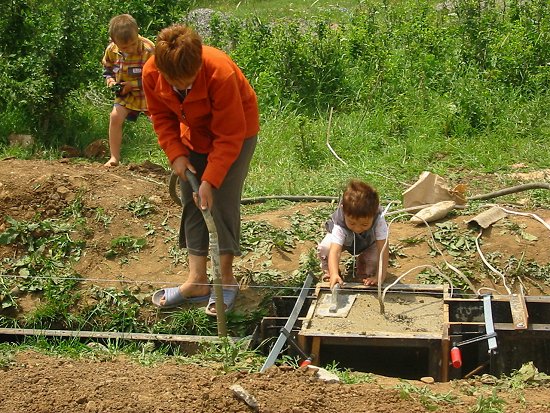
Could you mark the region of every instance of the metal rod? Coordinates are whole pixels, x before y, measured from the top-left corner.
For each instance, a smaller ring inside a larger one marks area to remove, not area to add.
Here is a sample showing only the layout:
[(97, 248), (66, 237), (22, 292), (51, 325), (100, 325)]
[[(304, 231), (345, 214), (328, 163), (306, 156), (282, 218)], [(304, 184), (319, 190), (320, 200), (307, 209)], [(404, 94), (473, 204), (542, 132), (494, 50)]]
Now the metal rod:
[[(309, 272), (305, 280), (300, 293), (292, 311), (283, 329), (286, 331), (292, 331), (294, 325), (302, 308), (308, 294), (308, 290), (313, 280), (312, 272)], [(285, 343), (287, 338), (282, 331), (259, 372), (263, 372), (274, 364)]]
[(307, 359), (311, 356), (305, 353), (305, 352), (298, 344), (294, 339), (290, 333), (283, 328), (279, 331), (283, 334), (284, 334), (287, 340), (302, 357), (302, 358)]
[(497, 336), (498, 335), (494, 332), (492, 333), (479, 336), (466, 340), (460, 342), (455, 344), (456, 347), (458, 347), (476, 342), (481, 341), (488, 339), (490, 339)]
[(486, 294), (483, 298), (484, 314), (486, 329), (487, 336), (491, 336), (488, 341), (489, 352), (493, 351), (497, 348), (497, 344), (493, 321), (491, 301), (491, 296)]
[(467, 379), (474, 375), (480, 371), (484, 368), (489, 364), (489, 359), (482, 364), (477, 367), (468, 373), (462, 378)]
[[(0, 328), (0, 336), (5, 335), (12, 336), (33, 336), (56, 337), (84, 338), (93, 339), (107, 339), (166, 342), (183, 343), (219, 342), (219, 337), (213, 336), (184, 335), (166, 334), (138, 333), (107, 331), (66, 330), (31, 329), (19, 328)], [(237, 341), (243, 339), (239, 337), (231, 337), (230, 340)]]

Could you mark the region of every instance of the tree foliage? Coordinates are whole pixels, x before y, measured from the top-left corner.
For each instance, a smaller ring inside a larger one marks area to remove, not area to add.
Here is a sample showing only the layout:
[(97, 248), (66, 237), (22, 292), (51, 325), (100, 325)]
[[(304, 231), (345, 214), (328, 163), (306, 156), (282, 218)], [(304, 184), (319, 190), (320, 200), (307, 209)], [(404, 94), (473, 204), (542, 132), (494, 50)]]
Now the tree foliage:
[[(333, 107), (344, 110), (366, 107), (385, 107), (394, 113), (394, 130), (398, 133), (405, 127), (399, 120), (407, 110), (432, 104), (435, 95), (448, 103), (441, 116), (448, 134), (461, 134), (489, 127), (498, 115), (501, 99), (540, 99), (550, 84), (550, 3), (545, 0), (453, 0), (436, 7), (429, 0), (394, 2), (371, 0), (362, 2), (342, 21), (334, 22), (328, 14), (307, 21), (291, 18), (267, 22), (257, 18), (241, 19), (215, 14), (209, 23), (210, 31), (203, 35), (206, 42), (225, 49), (243, 69), (258, 93), (262, 112), (289, 110), (309, 116)], [(184, 21), (194, 2), (161, 0), (112, 2), (105, 0), (9, 0), (0, 12), (0, 140), (12, 132), (34, 132), (47, 144), (53, 144), (63, 130), (70, 137), (75, 124), (67, 123), (87, 100), (74, 98), (85, 95), (89, 90), (104, 92), (100, 61), (108, 40), (107, 33), (109, 18), (120, 13), (131, 13), (141, 26), (141, 33), (153, 40), (160, 29), (174, 22)]]
[(101, 81), (101, 59), (108, 42), (108, 22), (112, 16), (123, 13), (131, 13), (141, 25), (141, 32), (154, 38), (156, 32), (179, 16), (184, 16), (190, 3), (185, 1), (173, 2), (166, 0), (157, 0), (146, 2), (133, 0), (116, 3), (104, 0), (9, 0), (5, 7), (0, 8), (0, 91), (0, 106), (10, 112), (17, 112), (20, 116), (12, 116), (10, 124), (3, 123), (0, 132), (36, 132), (46, 140), (60, 125), (51, 123), (50, 119), (58, 119), (55, 113), (63, 106), (68, 95), (74, 91), (84, 91), (91, 84)]

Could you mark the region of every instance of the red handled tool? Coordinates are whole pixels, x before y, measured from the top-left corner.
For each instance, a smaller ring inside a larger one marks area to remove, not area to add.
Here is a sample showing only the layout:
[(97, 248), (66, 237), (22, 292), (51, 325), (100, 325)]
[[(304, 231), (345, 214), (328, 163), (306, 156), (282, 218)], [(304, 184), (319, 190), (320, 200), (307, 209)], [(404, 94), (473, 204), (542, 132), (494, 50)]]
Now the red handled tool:
[(483, 295), (484, 314), (486, 334), (454, 344), (450, 351), (451, 363), (454, 368), (460, 368), (462, 365), (462, 355), (459, 347), (472, 343), (484, 340), (488, 340), (488, 349), (489, 355), (493, 355), (496, 351), (497, 348), (496, 333), (494, 329), (491, 304), (491, 295)]
[(290, 333), (284, 328), (281, 329), (281, 333), (285, 336), (287, 340), (295, 349), (301, 356), (303, 359), (301, 363), (300, 362), (300, 367), (304, 367), (309, 365), (311, 364), (313, 359), (313, 355), (309, 355), (302, 350), (302, 349), (294, 339)]

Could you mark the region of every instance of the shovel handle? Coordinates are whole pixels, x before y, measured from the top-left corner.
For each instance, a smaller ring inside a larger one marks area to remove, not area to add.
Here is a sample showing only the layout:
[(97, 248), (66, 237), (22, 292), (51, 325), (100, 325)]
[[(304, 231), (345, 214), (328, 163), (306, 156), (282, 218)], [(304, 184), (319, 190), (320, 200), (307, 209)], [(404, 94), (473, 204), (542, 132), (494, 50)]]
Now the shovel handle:
[(188, 169), (186, 169), (185, 174), (186, 177), (188, 181), (192, 188), (193, 192), (198, 193), (199, 191), (199, 185), (197, 177)]

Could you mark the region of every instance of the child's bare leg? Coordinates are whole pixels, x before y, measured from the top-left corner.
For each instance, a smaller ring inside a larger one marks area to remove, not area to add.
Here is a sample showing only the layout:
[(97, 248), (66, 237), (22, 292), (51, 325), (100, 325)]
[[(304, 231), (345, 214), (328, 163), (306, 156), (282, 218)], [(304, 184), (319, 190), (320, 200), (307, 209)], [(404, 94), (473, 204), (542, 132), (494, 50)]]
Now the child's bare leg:
[[(179, 287), (181, 295), (185, 297), (192, 297), (209, 295), (210, 287), (208, 286), (207, 269), (207, 256), (201, 256), (193, 255), (189, 254), (189, 275), (187, 280)], [(165, 302), (164, 296), (160, 301), (160, 306), (163, 306)]]
[(317, 249), (317, 255), (320, 261), (321, 265), (321, 269), (323, 273), (322, 281), (329, 281), (328, 262), (328, 258), (330, 247), (330, 234), (327, 234), (318, 246)]
[[(377, 283), (373, 277), (377, 277), (378, 261), (378, 250), (376, 244), (374, 244), (357, 256), (357, 277), (362, 280), (368, 285), (376, 285)], [(368, 284), (365, 280), (369, 279)]]
[(129, 110), (122, 106), (118, 105), (114, 105), (110, 115), (109, 132), (110, 159), (103, 165), (108, 166), (117, 166), (120, 161), (121, 146), (122, 144), (123, 126), (124, 122), (129, 112)]

